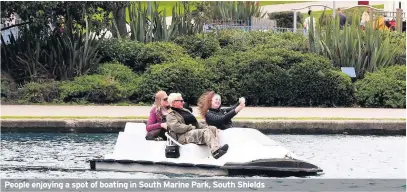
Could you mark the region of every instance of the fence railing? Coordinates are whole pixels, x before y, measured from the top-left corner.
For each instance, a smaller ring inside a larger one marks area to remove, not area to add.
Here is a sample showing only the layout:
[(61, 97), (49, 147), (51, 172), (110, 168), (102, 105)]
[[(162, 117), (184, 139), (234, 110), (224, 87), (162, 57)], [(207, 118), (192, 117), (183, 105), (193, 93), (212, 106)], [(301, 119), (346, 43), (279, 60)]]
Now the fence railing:
[(209, 32), (217, 30), (228, 29), (238, 29), (247, 31), (254, 30), (266, 31), (281, 32), (293, 32), (293, 28), (285, 28), (277, 27), (276, 21), (268, 19), (258, 18), (253, 17), (249, 20), (214, 20), (204, 25), (204, 32)]

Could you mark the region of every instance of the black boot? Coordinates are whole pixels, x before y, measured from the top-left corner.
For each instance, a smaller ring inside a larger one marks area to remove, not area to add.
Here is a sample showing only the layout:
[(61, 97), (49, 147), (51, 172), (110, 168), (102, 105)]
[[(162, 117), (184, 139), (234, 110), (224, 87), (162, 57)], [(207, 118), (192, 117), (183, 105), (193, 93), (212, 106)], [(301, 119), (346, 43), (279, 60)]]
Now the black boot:
[(224, 145), (212, 153), (213, 157), (216, 159), (217, 159), (224, 155), (228, 150), (228, 145), (226, 144)]

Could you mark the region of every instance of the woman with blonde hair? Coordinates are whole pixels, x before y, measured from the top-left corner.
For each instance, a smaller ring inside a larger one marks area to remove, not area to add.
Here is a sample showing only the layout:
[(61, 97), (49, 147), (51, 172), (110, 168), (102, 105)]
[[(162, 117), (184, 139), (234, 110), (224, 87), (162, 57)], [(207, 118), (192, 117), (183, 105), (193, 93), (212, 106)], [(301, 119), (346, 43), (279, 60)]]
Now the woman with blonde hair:
[(148, 133), (147, 132), (146, 139), (149, 140), (165, 140), (167, 139), (165, 135), (166, 129), (167, 131), (166, 115), (168, 114), (167, 109), (169, 106), (167, 93), (164, 91), (158, 91), (155, 95), (155, 101), (151, 110), (150, 113), (149, 119), (148, 119), (146, 128)]
[(213, 91), (208, 91), (201, 95), (198, 101), (198, 107), (201, 117), (205, 119), (207, 124), (218, 128), (223, 130), (232, 127), (232, 123), (231, 119), (240, 111), (245, 107), (245, 100), (243, 97), (239, 99), (239, 103), (231, 107), (227, 108), (221, 108), (221, 98), (219, 94), (217, 94)]

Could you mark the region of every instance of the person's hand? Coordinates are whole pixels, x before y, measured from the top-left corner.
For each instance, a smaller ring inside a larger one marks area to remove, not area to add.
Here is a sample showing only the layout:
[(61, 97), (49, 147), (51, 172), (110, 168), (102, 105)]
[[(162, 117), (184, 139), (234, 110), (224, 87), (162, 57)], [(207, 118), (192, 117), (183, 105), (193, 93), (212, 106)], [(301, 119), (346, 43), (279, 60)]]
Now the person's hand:
[(245, 107), (245, 97), (244, 99), (243, 97), (239, 99), (239, 105), (235, 108), (235, 112), (237, 113)]
[(246, 104), (245, 103), (245, 99), (246, 98), (243, 97), (239, 98), (239, 101), (240, 105)]
[(161, 128), (166, 129), (167, 129), (167, 123), (161, 123)]

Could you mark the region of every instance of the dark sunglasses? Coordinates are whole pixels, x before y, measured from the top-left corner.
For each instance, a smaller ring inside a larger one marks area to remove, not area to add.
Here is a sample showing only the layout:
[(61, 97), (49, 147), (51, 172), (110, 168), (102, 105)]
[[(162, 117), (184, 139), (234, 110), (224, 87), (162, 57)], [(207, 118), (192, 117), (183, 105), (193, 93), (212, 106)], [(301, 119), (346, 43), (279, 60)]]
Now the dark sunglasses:
[(184, 100), (173, 100), (176, 101), (184, 102)]
[(164, 98), (163, 101), (167, 101), (168, 99), (169, 98)]

